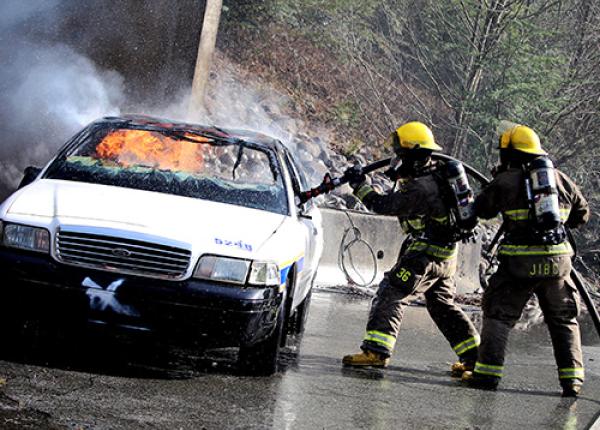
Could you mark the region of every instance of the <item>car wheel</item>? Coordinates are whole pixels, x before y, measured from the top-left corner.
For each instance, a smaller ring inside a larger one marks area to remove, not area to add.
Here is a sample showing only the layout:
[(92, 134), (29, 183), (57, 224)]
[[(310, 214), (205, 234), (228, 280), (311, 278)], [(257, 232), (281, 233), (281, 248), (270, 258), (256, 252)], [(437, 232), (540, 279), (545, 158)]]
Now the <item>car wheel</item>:
[(0, 320), (0, 333), (7, 353), (13, 353), (18, 350), (20, 351), (26, 343), (24, 338), (26, 322), (25, 320), (9, 313), (4, 315)]
[(300, 305), (299, 304), (290, 320), (288, 327), (288, 332), (290, 335), (294, 335), (298, 336), (304, 333), (310, 305), (311, 301), (312, 289), (311, 289), (306, 296)]
[(274, 374), (277, 370), (278, 366), (278, 361), (282, 338), (284, 335), (284, 328), (286, 325), (286, 302), (284, 297), (280, 305), (275, 329), (267, 338), (262, 341), (250, 346), (241, 346), (238, 358), (238, 368), (243, 374), (257, 376), (266, 376)]

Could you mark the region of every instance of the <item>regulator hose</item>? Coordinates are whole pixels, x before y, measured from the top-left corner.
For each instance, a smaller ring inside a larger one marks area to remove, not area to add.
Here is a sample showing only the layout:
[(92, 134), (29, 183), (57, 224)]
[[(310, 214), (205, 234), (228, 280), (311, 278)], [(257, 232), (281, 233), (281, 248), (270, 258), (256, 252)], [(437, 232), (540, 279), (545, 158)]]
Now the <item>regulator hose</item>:
[(448, 161), (453, 161), (460, 162), (463, 166), (466, 172), (479, 182), (483, 186), (488, 185), (491, 181), (484, 175), (473, 167), (455, 158), (445, 154), (435, 152), (430, 156), (434, 159)]

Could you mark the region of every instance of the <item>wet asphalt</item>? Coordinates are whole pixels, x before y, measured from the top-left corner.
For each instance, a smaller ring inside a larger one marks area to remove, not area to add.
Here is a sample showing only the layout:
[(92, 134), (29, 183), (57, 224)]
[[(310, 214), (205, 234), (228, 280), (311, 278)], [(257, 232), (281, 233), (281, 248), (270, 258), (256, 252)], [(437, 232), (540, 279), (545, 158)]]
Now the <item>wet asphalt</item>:
[(214, 351), (201, 355), (188, 350), (169, 350), (145, 346), (113, 344), (107, 340), (94, 344), (94, 348), (83, 348), (80, 343), (43, 345), (14, 357), (4, 351), (0, 363), (0, 378), (6, 378), (6, 384), (0, 387), (0, 429), (355, 429), (587, 429), (600, 411), (600, 346), (592, 345), (598, 337), (586, 327), (584, 352), (587, 378), (583, 396), (576, 400), (561, 398), (550, 342), (543, 324), (527, 332), (512, 332), (505, 379), (497, 392), (468, 389), (449, 376), (448, 369), (455, 357), (422, 307), (409, 307), (391, 366), (384, 370), (369, 369), (357, 370), (342, 368), (340, 360), (343, 354), (358, 351), (370, 301), (318, 290), (314, 295), (307, 329), (299, 349), (287, 349), (282, 358), (283, 371), (271, 377), (244, 377), (236, 374), (234, 350)]

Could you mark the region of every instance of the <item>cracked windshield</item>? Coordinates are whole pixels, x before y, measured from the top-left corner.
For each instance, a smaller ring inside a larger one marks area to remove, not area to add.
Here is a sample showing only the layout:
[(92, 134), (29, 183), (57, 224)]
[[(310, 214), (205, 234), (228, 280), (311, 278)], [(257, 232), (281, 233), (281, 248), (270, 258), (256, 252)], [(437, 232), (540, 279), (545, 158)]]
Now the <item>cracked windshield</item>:
[(160, 192), (244, 206), (283, 214), (287, 212), (287, 202), (282, 179), (272, 156), (266, 151), (242, 141), (226, 142), (192, 133), (175, 131), (120, 128), (110, 128), (98, 130), (83, 136), (79, 145), (55, 162), (48, 171), (47, 178), (80, 181)]

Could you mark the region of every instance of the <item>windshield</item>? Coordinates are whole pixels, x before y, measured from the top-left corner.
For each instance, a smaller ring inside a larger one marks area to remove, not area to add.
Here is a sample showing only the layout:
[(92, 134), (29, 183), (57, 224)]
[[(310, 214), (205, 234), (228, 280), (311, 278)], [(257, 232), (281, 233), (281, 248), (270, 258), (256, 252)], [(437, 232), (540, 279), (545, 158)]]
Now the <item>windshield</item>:
[(288, 214), (287, 197), (274, 152), (245, 141), (203, 136), (189, 131), (174, 131), (169, 129), (123, 128), (106, 125), (81, 134), (79, 144), (55, 160), (46, 173), (45, 178), (86, 182), (159, 192), (232, 204), (283, 214)]

